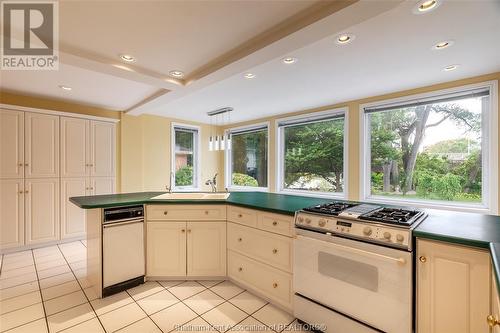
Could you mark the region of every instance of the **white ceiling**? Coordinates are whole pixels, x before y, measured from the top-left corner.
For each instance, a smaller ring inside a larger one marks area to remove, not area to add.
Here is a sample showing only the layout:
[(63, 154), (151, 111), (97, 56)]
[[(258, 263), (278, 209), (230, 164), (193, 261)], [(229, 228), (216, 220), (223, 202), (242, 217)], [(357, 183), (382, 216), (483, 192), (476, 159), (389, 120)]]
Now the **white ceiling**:
[[(36, 71), (31, 70), (19, 71), (1, 71), (0, 88), (4, 90), (37, 96), (63, 100), (116, 110), (122, 110), (138, 103), (143, 100), (145, 96), (150, 96), (158, 91), (159, 88), (141, 83), (61, 63), (60, 62), (58, 71), (48, 71), (44, 70)], [(73, 90), (67, 91), (59, 88), (59, 85), (69, 86)]]
[[(134, 115), (146, 113), (209, 123), (208, 111), (227, 106), (235, 107), (230, 120), (236, 122), (307, 109), (431, 84), (500, 71), (500, 2), (496, 0), (472, 1), (446, 1), (434, 11), (423, 15), (413, 15), (412, 10), (418, 0), (360, 0), (340, 10), (328, 9), (318, 11), (319, 5), (336, 4), (340, 2), (294, 1), (224, 1), (60, 1), (60, 38), (61, 62), (59, 71), (1, 71), (0, 89), (126, 111)], [(292, 29), (277, 40), (270, 41), (247, 53), (242, 53), (220, 68), (214, 66), (202, 76), (191, 79), (190, 75), (222, 58), (236, 48), (286, 23), (288, 28), (300, 25), (302, 15), (317, 17), (297, 31)], [(340, 46), (335, 43), (335, 36), (343, 31), (357, 36), (351, 44)], [(174, 69), (185, 70), (189, 81), (168, 79), (168, 71)], [(430, 50), (434, 43), (448, 39), (456, 41), (452, 47), (439, 51)], [(133, 54), (138, 60), (132, 64), (120, 63), (117, 56), (121, 53)], [(280, 60), (287, 55), (300, 59), (296, 64), (285, 66)], [(460, 63), (459, 70), (444, 73), (442, 67)], [(253, 81), (242, 77), (247, 70), (258, 75)], [(74, 89), (69, 92), (59, 89), (57, 85), (68, 85)], [(314, 9), (324, 16), (311, 14)]]
[[(347, 45), (336, 45), (334, 35), (284, 55), (299, 58), (298, 63), (291, 65), (281, 64), (281, 57), (247, 70), (258, 75), (255, 79), (249, 80), (238, 74), (171, 102), (145, 111), (153, 114), (208, 121), (205, 112), (229, 105), (235, 109), (231, 114), (231, 122), (236, 122), (301, 110), (392, 92), (493, 72), (500, 70), (500, 3), (496, 1), (447, 1), (436, 10), (424, 15), (415, 15), (411, 12), (415, 2), (407, 1), (394, 9), (349, 28), (348, 32), (355, 34), (355, 40)], [(436, 42), (453, 39), (456, 43), (447, 49), (438, 51), (430, 49)], [(461, 64), (456, 71), (446, 72), (441, 69), (449, 64)]]

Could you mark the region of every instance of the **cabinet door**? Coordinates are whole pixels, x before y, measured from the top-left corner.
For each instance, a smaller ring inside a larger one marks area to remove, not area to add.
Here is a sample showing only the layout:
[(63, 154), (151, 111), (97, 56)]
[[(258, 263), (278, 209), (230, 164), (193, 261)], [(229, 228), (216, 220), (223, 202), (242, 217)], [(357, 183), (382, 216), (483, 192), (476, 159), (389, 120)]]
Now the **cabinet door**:
[(0, 249), (10, 248), (24, 245), (24, 180), (20, 179), (12, 179), (10, 180), (0, 180)]
[(59, 177), (59, 116), (25, 112), (25, 129), (26, 133), (25, 152), (25, 178), (42, 178)]
[(490, 297), (490, 264), (488, 251), (431, 241), (417, 240), (417, 328), (419, 333), (436, 333), (451, 332), (455, 333), (488, 332), (488, 326), (485, 318), (489, 315)]
[(60, 201), (59, 192), (59, 179), (27, 179), (25, 184), (26, 210), (26, 221), (25, 225), (26, 229), (26, 244), (36, 244), (59, 239), (59, 206)]
[(61, 239), (80, 237), (85, 236), (85, 210), (78, 207), (69, 201), (69, 197), (80, 196), (84, 196), (89, 194), (88, 178), (67, 178), (65, 179), (61, 179)]
[(213, 222), (201, 221), (199, 222), (187, 222), (187, 272), (188, 276), (226, 276), (226, 222)]
[(491, 329), (491, 333), (500, 333), (500, 290), (498, 286), (495, 274), (492, 274), (492, 287), (491, 302), (492, 300), (491, 309), (492, 309), (491, 313), (492, 319), (497, 323), (491, 323), (494, 325)]
[(115, 178), (107, 177), (98, 177), (96, 178), (91, 178), (90, 182), (90, 186), (91, 194), (94, 195), (98, 195), (111, 194), (115, 193)]
[(68, 117), (60, 117), (61, 141), (61, 177), (84, 177), (88, 175), (90, 170), (89, 163), (89, 132), (90, 120)]
[(186, 276), (186, 222), (167, 222), (147, 222), (147, 276), (160, 277), (164, 276), (173, 277), (182, 277)]
[(0, 178), (24, 178), (24, 112), (0, 110)]
[(114, 177), (115, 169), (115, 124), (106, 122), (94, 121), (90, 121), (90, 160), (91, 176), (96, 177)]

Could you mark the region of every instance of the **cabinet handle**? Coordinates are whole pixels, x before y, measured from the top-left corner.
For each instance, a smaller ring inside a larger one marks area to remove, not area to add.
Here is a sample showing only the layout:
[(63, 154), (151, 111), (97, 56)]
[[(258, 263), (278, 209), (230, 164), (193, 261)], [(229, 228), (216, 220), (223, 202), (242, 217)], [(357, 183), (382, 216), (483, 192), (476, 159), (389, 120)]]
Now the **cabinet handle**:
[(209, 211), (205, 211), (205, 214), (208, 215), (209, 213)]
[(187, 232), (190, 233), (191, 233), (191, 229), (188, 229)]
[(165, 211), (163, 212), (165, 216), (166, 215), (168, 214), (168, 211)]
[(500, 320), (496, 319), (494, 315), (491, 314), (487, 316), (487, 322), (489, 326), (490, 327), (492, 328), (497, 325), (500, 326)]
[(428, 259), (424, 256), (420, 256), (419, 259), (420, 262), (425, 263), (427, 260)]
[(18, 163), (18, 166), (21, 167), (23, 166), (23, 163)]
[(276, 226), (278, 224), (277, 221), (273, 221), (272, 224), (274, 226)]
[(92, 187), (90, 187), (90, 190), (94, 190), (94, 188)]
[(25, 163), (24, 166), (27, 167), (30, 165), (27, 163)]
[(181, 229), (181, 232), (184, 233), (185, 233), (185, 229)]
[(276, 249), (274, 249), (272, 250), (273, 254), (275, 254), (279, 251)]
[(274, 282), (272, 286), (274, 287), (272, 288), (277, 288), (278, 287), (278, 283)]
[(241, 218), (244, 216), (242, 214), (238, 214), (238, 217)]
[(242, 242), (242, 238), (240, 238), (242, 237), (238, 238), (238, 242)]
[(239, 267), (238, 270), (240, 272), (244, 269), (241, 267)]
[(23, 194), (24, 192), (23, 191), (19, 191), (19, 194)]
[(27, 190), (25, 190), (24, 193), (27, 194), (30, 192)]

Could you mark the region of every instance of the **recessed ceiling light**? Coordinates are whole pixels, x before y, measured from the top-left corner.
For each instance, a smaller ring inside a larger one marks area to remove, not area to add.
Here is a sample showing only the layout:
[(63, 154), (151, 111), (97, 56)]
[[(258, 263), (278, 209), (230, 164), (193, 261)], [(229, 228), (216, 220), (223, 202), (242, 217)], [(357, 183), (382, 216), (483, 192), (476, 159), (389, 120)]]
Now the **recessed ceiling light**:
[(291, 57), (287, 57), (285, 58), (281, 61), (285, 64), (292, 64), (296, 62), (297, 62), (298, 59), (296, 58)]
[(171, 77), (178, 78), (182, 78), (184, 76), (184, 72), (183, 72), (179, 70), (173, 70), (169, 72), (169, 74)]
[(436, 9), (441, 3), (440, 0), (420, 0), (414, 8), (413, 11), (416, 14), (420, 14), (427, 13), (431, 11)]
[(58, 87), (63, 90), (67, 91), (71, 91), (72, 89), (71, 87), (63, 85), (59, 85)]
[(128, 63), (134, 62), (136, 61), (135, 57), (132, 56), (127, 54), (121, 54), (120, 56), (121, 60), (125, 61), (126, 62), (130, 62)]
[(248, 79), (252, 79), (256, 77), (256, 75), (252, 73), (248, 72), (250, 73), (246, 73), (245, 72), (244, 77)]
[(443, 41), (436, 44), (433, 47), (434, 50), (441, 50), (446, 48), (454, 44), (454, 41), (450, 40), (446, 41)]
[(341, 45), (350, 43), (353, 39), (354, 41), (355, 36), (351, 34), (343, 33), (345, 34), (341, 34), (336, 37), (336, 43)]
[(449, 65), (443, 68), (444, 71), (451, 71), (455, 70), (460, 66), (457, 64), (452, 64), (454, 65)]

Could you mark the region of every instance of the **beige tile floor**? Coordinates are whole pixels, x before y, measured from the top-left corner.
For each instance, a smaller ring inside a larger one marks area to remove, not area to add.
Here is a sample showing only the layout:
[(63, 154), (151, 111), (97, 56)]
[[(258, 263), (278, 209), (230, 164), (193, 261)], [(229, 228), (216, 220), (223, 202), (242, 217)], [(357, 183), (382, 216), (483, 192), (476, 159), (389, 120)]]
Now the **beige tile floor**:
[(85, 240), (70, 243), (14, 253), (0, 256), (0, 332), (27, 332), (31, 333), (46, 332), (130, 332), (135, 333), (207, 331), (216, 333), (228, 331), (259, 332), (266, 331), (270, 333), (301, 329), (293, 317), (256, 296), (228, 281), (152, 281), (104, 299), (97, 299), (88, 286), (86, 279), (86, 255)]

